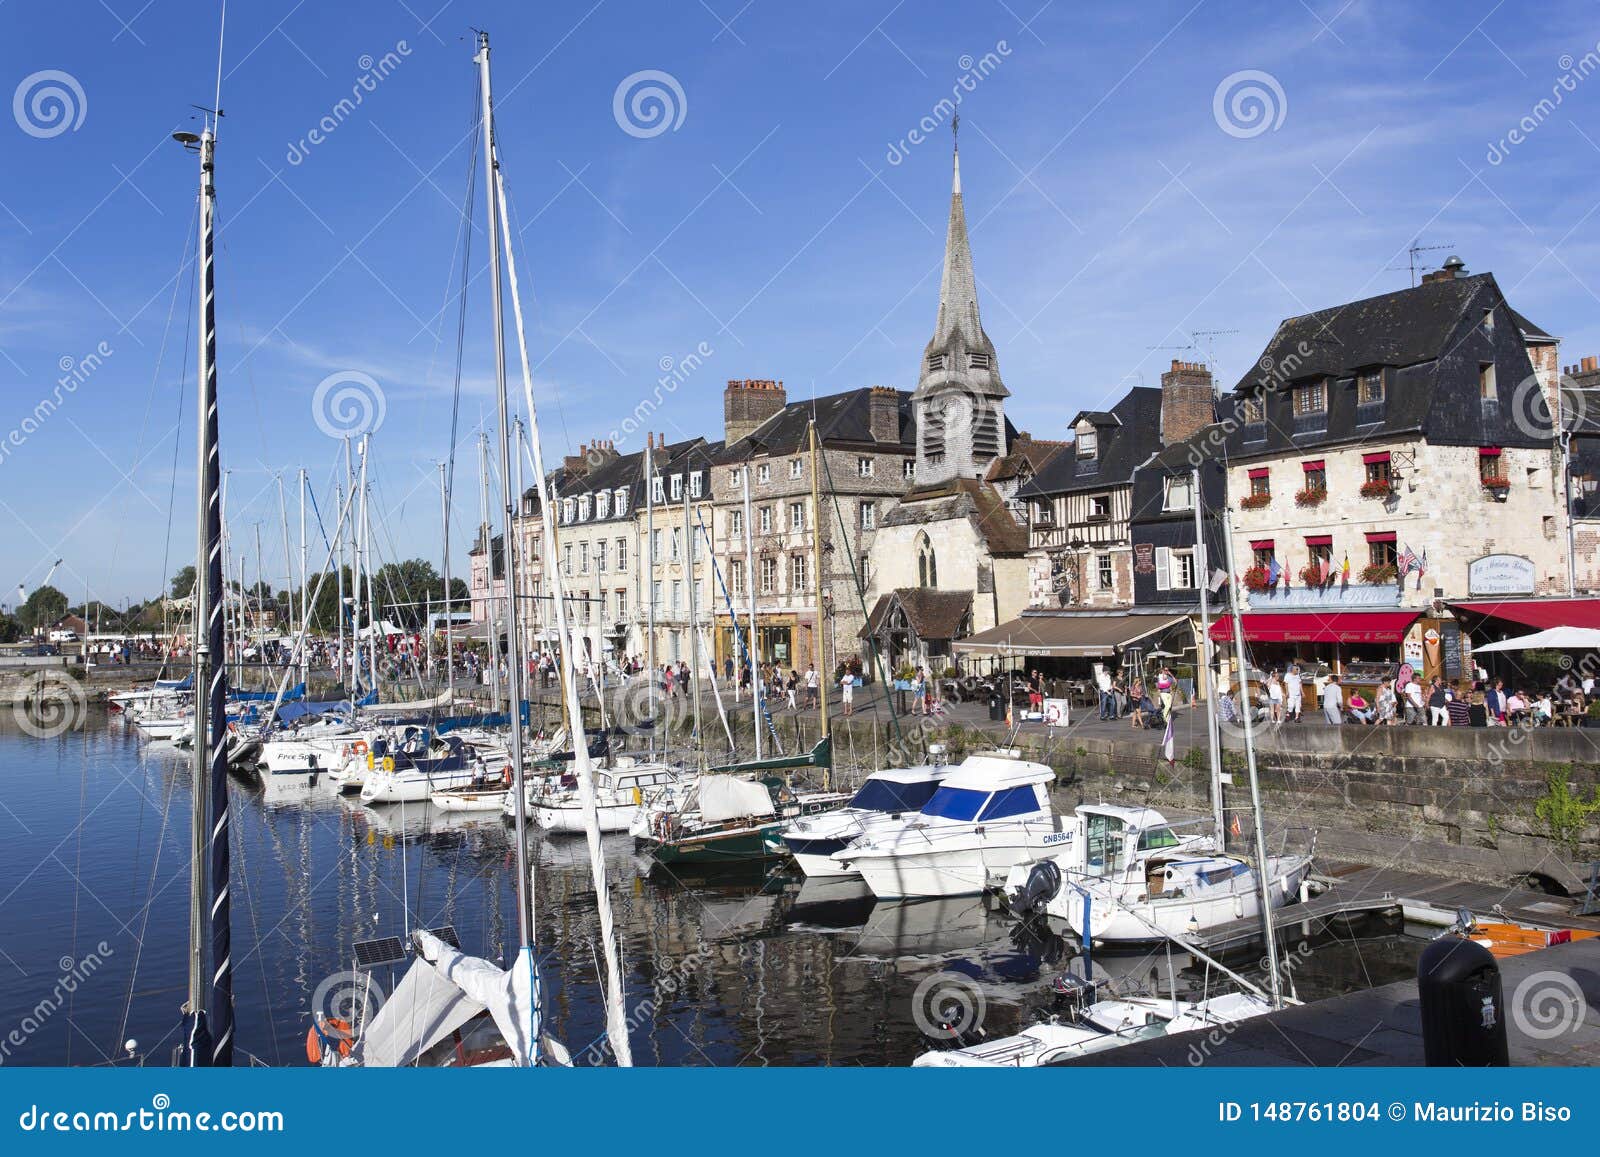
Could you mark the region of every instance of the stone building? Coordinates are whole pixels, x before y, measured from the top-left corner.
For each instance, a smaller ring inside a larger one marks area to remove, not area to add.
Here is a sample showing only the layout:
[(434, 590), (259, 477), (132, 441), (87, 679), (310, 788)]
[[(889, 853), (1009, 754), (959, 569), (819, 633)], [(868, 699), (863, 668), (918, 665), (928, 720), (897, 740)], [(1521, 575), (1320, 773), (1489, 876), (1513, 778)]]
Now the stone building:
[[(1562, 464), (1552, 416), (1559, 409), (1556, 340), (1510, 308), (1491, 274), (1469, 275), (1454, 257), (1418, 286), (1287, 319), (1225, 404), (1226, 419), (1213, 451), (1227, 460), (1235, 558), (1250, 601), (1244, 629), (1263, 663), (1293, 655), (1371, 675), (1403, 656), (1457, 678), (1465, 664), (1449, 604), (1475, 597), (1568, 595), (1567, 522), (1561, 479)], [(1453, 661), (1440, 666), (1440, 640)]]
[[(753, 588), (756, 613), (755, 654), (758, 661), (803, 670), (814, 660), (824, 675), (859, 651), (858, 634), (866, 618), (865, 592), (871, 583), (872, 545), (882, 516), (909, 485), (917, 453), (909, 394), (874, 386), (790, 404), (780, 381), (729, 381), (725, 393), (725, 445), (712, 457), (711, 492), (714, 555), (720, 568), (710, 600), (715, 604), (715, 655), (719, 666), (741, 662), (738, 640), (748, 636), (749, 599)], [(822, 454), (818, 465), (822, 511), (813, 509), (809, 426), (814, 418)], [(819, 532), (824, 584), (823, 607), (817, 607), (813, 554)]]
[[(668, 446), (663, 435), (652, 439), (648, 455), (655, 478), (647, 497), (643, 490), (634, 511), (638, 524), (639, 562), (648, 579), (634, 603), (634, 626), (628, 649), (658, 667), (665, 662), (690, 662), (695, 654), (694, 630), (698, 627), (701, 665), (710, 662), (717, 589), (712, 557), (707, 545), (716, 518), (710, 491), (712, 466), (725, 443), (696, 438)], [(649, 635), (653, 622), (654, 644)]]

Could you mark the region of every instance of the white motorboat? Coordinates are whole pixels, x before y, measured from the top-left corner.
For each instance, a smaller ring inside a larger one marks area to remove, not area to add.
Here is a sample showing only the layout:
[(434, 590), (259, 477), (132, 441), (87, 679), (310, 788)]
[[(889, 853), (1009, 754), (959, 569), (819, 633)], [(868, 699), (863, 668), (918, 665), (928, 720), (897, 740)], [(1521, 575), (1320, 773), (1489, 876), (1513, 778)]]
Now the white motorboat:
[(777, 831), (774, 836), (791, 855), (806, 877), (851, 877), (859, 874), (832, 856), (861, 838), (887, 835), (916, 817), (952, 768), (940, 762), (909, 767), (884, 769), (870, 775), (842, 809), (794, 820)]
[[(667, 796), (679, 797), (688, 785), (678, 769), (663, 763), (642, 763), (593, 770), (599, 827), (603, 833), (628, 831), (636, 814), (643, 805), (662, 801)], [(574, 775), (547, 782), (532, 802), (531, 817), (537, 825), (552, 833), (583, 833), (585, 829), (581, 793)]]
[[(958, 1048), (928, 1051), (914, 1059), (913, 1067), (1039, 1067), (1099, 1053), (1131, 1043), (1210, 1028), (1223, 1028), (1272, 1010), (1269, 1002), (1253, 994), (1229, 993), (1199, 1001), (1185, 1001), (1156, 997), (1137, 997), (1093, 1000), (1062, 1016), (1025, 1028), (1016, 1034)], [(1093, 986), (1075, 977), (1073, 987), (1085, 993), (1084, 999), (1091, 999)]]
[(1076, 894), (1061, 881), (1077, 882), (1086, 879), (1099, 879), (1140, 864), (1153, 855), (1173, 852), (1208, 853), (1216, 846), (1213, 837), (1199, 832), (1180, 834), (1160, 811), (1146, 807), (1099, 803), (1078, 805), (1074, 814), (1074, 839), (1064, 848), (1038, 860), (1016, 864), (1007, 875), (1001, 890), (1003, 902), (1017, 915), (1026, 917), (1046, 912), (1064, 920)]
[(1047, 792), (1056, 775), (1048, 766), (1003, 755), (972, 755), (947, 774), (919, 814), (892, 831), (863, 837), (830, 857), (844, 870), (858, 872), (879, 899), (972, 894), (1000, 884), (1013, 866), (1061, 848), (1072, 838), (1072, 827), (1055, 814)]
[[(1260, 918), (1262, 888), (1253, 859), (1230, 853), (1197, 854), (1177, 852), (1151, 855), (1122, 872), (1098, 879), (1086, 879), (1052, 899), (1049, 911), (1060, 911), (1079, 938), (1098, 943), (1141, 942), (1192, 936), (1233, 921)], [(1300, 887), (1311, 871), (1311, 853), (1266, 857), (1268, 892), (1273, 912), (1299, 899)]]

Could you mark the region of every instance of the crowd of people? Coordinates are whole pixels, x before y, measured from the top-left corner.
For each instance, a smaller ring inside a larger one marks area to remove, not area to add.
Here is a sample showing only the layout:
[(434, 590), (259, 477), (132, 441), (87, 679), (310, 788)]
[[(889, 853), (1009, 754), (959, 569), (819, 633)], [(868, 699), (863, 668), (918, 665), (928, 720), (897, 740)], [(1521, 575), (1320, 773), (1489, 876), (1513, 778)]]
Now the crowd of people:
[[(1584, 716), (1595, 692), (1595, 678), (1566, 676), (1550, 688), (1533, 691), (1478, 669), (1473, 679), (1452, 681), (1439, 677), (1425, 680), (1407, 664), (1392, 678), (1381, 678), (1370, 698), (1357, 687), (1347, 693), (1339, 674), (1308, 676), (1298, 663), (1284, 669), (1272, 669), (1256, 687), (1251, 721), (1274, 725), (1303, 719), (1308, 690), (1317, 713), (1330, 725), (1354, 724), (1376, 726), (1536, 727), (1574, 721)], [(1230, 686), (1219, 695), (1218, 716), (1225, 722), (1239, 721), (1242, 709)]]

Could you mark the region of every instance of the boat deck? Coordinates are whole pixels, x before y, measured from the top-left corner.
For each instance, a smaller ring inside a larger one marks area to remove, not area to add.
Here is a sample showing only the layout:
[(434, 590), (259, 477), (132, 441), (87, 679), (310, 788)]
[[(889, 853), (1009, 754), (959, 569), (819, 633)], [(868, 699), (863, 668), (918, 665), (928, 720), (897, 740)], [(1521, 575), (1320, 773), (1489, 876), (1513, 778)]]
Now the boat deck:
[[(1289, 926), (1341, 915), (1397, 910), (1414, 920), (1449, 923), (1459, 909), (1465, 908), (1481, 919), (1495, 918), (1541, 926), (1600, 929), (1600, 916), (1576, 916), (1581, 899), (1565, 898), (1519, 888), (1504, 888), (1460, 881), (1400, 869), (1350, 865), (1313, 879), (1327, 890), (1307, 901), (1280, 910), (1276, 919)], [(1260, 941), (1260, 919), (1252, 917), (1234, 921), (1184, 939), (1209, 952), (1224, 952)]]
[[(1417, 982), (1413, 979), (1278, 1011), (1211, 1032), (1194, 1032), (1134, 1043), (1065, 1063), (1126, 1066), (1260, 1066), (1287, 1067), (1422, 1066), (1424, 1055)], [(1499, 962), (1506, 1005), (1510, 1061), (1515, 1066), (1592, 1066), (1600, 1064), (1600, 938), (1558, 945)], [(1575, 1011), (1566, 1024), (1551, 1024), (1552, 1000)], [(1573, 994), (1581, 992), (1584, 1007), (1577, 1008)]]

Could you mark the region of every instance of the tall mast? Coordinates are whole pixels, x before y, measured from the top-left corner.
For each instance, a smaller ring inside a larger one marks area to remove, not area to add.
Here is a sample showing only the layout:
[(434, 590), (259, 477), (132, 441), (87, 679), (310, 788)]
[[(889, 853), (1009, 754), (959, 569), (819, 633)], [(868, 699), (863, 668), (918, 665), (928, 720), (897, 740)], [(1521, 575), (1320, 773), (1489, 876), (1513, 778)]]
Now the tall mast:
[[(1199, 654), (1205, 681), (1207, 725), (1213, 820), (1219, 848), (1226, 849), (1226, 835), (1220, 755), (1220, 736), (1216, 711), (1217, 689), (1212, 685), (1215, 678), (1214, 645), (1210, 635), (1210, 616), (1208, 582), (1210, 573), (1209, 554), (1204, 535), (1204, 509), (1199, 468), (1190, 470), (1196, 541), (1195, 553), (1201, 623), (1201, 634)], [(1197, 677), (1197, 690), (1202, 685)]]
[(307, 480), (306, 471), (303, 466), (299, 471), (300, 509), (300, 652), (301, 682), (309, 685), (309, 637), (308, 566), (306, 524), (306, 498)]
[(450, 493), (446, 462), (441, 461), (439, 465), (441, 491), (445, 628), (445, 658), (447, 689), (453, 702), (453, 609), (451, 599), (451, 580), (449, 539)]
[(753, 529), (751, 521), (750, 463), (748, 457), (741, 471), (743, 490), (744, 533), (746, 553), (746, 575), (749, 635), (745, 658), (749, 665), (753, 698), (753, 718), (755, 737), (755, 760), (763, 759), (762, 714), (762, 682), (756, 642), (756, 606), (755, 602), (756, 562), (753, 546)]
[[(811, 468), (812, 528), (812, 554), (816, 608), (816, 623), (814, 643), (814, 663), (818, 680), (820, 738), (829, 738), (828, 679), (824, 674), (826, 663), (822, 529), (823, 521), (820, 500), (820, 449), (814, 416), (809, 424)], [(824, 790), (832, 790), (832, 762), (831, 757), (823, 775)]]
[[(569, 661), (562, 664), (564, 691), (573, 736), (574, 764), (577, 773), (606, 971), (606, 1035), (620, 1067), (632, 1066), (632, 1059), (619, 959), (599, 827), (596, 793), (579, 700), (575, 666), (570, 660), (570, 626), (563, 605), (559, 566), (550, 568), (558, 616), (558, 632), (569, 653)], [(540, 508), (547, 541), (554, 541), (552, 516), (540, 441), (510, 227), (506, 218), (503, 179), (497, 165), (487, 166), (500, 212), (503, 241), (517, 333), (525, 404), (530, 424), (534, 471), (540, 494)], [(521, 765), (513, 789), (517, 794), (518, 854), (523, 855)], [(489, 112), (487, 35), (481, 35), (485, 109)], [(530, 947), (523, 947), (525, 966), (532, 970), (537, 992), (537, 974)], [(493, 155), (492, 118), (488, 118), (485, 135)], [(531, 884), (525, 869), (519, 883), (528, 889), (531, 915)]]
[[(515, 433), (515, 446), (511, 453), (514, 458), (513, 470), (515, 478), (511, 525), (514, 529), (513, 537), (508, 542), (508, 550), (515, 550), (518, 554), (518, 565), (516, 570), (518, 589), (512, 591), (511, 597), (518, 609), (518, 623), (522, 626), (521, 641), (521, 653), (524, 657), (523, 680), (527, 677), (526, 658), (532, 651), (531, 629), (523, 619), (526, 597), (525, 585), (526, 581), (521, 554), (521, 531), (516, 529), (522, 522), (521, 504), (524, 487), (522, 463), (525, 432), (522, 417), (513, 418)], [(513, 703), (512, 709), (514, 714), (520, 710), (517, 704)]]
[(690, 675), (693, 699), (693, 740), (698, 745), (701, 730), (700, 663), (699, 629), (697, 603), (698, 569), (696, 565), (698, 542), (691, 525), (691, 482), (694, 468), (692, 457), (686, 456), (684, 465), (683, 508), (684, 563), (688, 579), (688, 614), (690, 645)]
[[(515, 498), (512, 491), (511, 429), (507, 385), (501, 278), (499, 183), (490, 79), (488, 35), (479, 32), (479, 55), (482, 127), (488, 210), (489, 262), (499, 431), (500, 473), (503, 495), (503, 553), (508, 597), (506, 626), (508, 693), (511, 708), (510, 751), (513, 771), (519, 943), (524, 953), (532, 948), (534, 920), (525, 834), (526, 793), (523, 788), (523, 733), (520, 716), (522, 668), (520, 652), (519, 610), (516, 599)], [(531, 1045), (531, 1055), (536, 1058), (540, 1047), (536, 1038)]]
[(226, 692), (220, 455), (216, 365), (214, 250), (214, 131), (209, 121), (198, 141), (186, 133), (177, 135), (182, 144), (199, 146), (200, 172), (201, 339), (198, 344), (198, 487), (194, 672), (195, 736), (192, 773), (191, 886), (188, 988), (184, 1042), (179, 1048), (180, 1063), (197, 1067), (231, 1065), (234, 1033), (232, 979)]
[(493, 570), (492, 527), (489, 510), (488, 434), (485, 430), (480, 432), (479, 441), (480, 471), (480, 511), (483, 549), (486, 557), (486, 586), (488, 593), (485, 603), (485, 623), (491, 693), (491, 703), (499, 703), (499, 679), (498, 675), (499, 645), (497, 604), (493, 596)]
[[(647, 443), (643, 458), (647, 514), (646, 527), (646, 572), (645, 588), (647, 627), (646, 647), (647, 663), (647, 701), (650, 720), (655, 720), (655, 691), (658, 672), (656, 668), (655, 621), (656, 564), (653, 493), (654, 489), (655, 468), (653, 459), (654, 435), (647, 431)], [(650, 751), (654, 752), (654, 726), (650, 730)]]
[[(1273, 1008), (1283, 1007), (1277, 943), (1273, 928), (1268, 861), (1253, 732), (1252, 712), (1247, 693), (1241, 710), (1253, 817), (1254, 837), (1257, 853), (1256, 867), (1267, 962), (1269, 968), (1268, 985)], [(1235, 653), (1238, 658), (1242, 685), (1248, 691), (1248, 668), (1237, 582), (1230, 582), (1230, 607)], [(1229, 576), (1236, 574), (1230, 512), (1224, 507), (1222, 532)]]

